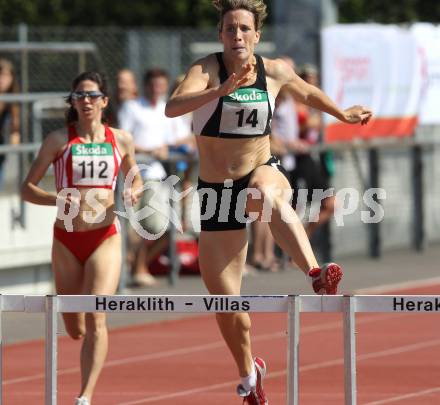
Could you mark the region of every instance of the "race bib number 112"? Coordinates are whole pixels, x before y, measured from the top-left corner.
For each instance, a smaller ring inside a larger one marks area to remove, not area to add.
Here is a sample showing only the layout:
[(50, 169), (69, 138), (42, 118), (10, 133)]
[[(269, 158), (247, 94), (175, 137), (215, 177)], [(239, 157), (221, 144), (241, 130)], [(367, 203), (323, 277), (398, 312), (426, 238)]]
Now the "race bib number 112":
[(92, 143), (88, 144), (72, 144), (72, 161), (73, 183), (74, 186), (92, 187), (97, 186), (111, 186), (113, 181), (113, 175), (115, 167), (112, 144), (110, 143), (101, 143), (97, 144)]

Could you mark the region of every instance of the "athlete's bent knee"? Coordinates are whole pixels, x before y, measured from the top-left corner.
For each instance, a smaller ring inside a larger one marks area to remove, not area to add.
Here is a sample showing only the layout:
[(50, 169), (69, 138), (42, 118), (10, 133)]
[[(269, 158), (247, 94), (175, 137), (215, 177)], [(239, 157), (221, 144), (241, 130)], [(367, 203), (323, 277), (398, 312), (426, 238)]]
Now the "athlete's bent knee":
[(79, 315), (75, 313), (73, 317), (72, 314), (63, 314), (65, 329), (69, 337), (75, 340), (78, 340), (85, 336), (85, 328), (84, 319)]
[(69, 337), (75, 340), (78, 340), (84, 337), (85, 335), (85, 329), (81, 327), (77, 326), (74, 326), (66, 325), (66, 331)]

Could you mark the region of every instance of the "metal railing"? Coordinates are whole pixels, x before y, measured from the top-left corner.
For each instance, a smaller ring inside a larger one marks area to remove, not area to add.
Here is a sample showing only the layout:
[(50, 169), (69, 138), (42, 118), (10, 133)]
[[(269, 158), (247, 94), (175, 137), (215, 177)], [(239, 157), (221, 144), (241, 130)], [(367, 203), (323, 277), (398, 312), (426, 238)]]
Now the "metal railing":
[[(350, 144), (341, 144), (321, 145), (313, 148), (313, 153), (330, 150), (346, 158), (356, 156), (361, 153), (364, 160), (350, 169), (353, 173), (349, 176), (355, 176), (362, 179), (359, 183), (361, 188), (376, 187), (381, 186), (384, 178), (395, 179), (400, 182), (408, 182), (408, 189), (411, 194), (405, 195), (405, 202), (410, 208), (407, 219), (409, 227), (405, 233), (410, 235), (409, 245), (417, 251), (422, 250), (427, 240), (427, 227), (433, 224), (426, 221), (434, 206), (426, 205), (437, 199), (436, 188), (426, 188), (427, 178), (435, 178), (437, 169), (433, 165), (438, 161), (433, 154), (436, 148), (439, 148), (440, 143), (436, 141), (424, 141), (413, 139), (380, 142), (379, 141)], [(356, 228), (356, 233), (361, 229), (365, 229), (368, 237), (365, 249), (371, 257), (380, 257), (384, 248), (384, 243), (389, 241), (389, 235), (383, 234), (386, 223), (369, 224)], [(404, 158), (410, 167), (410, 178), (399, 176), (398, 172), (388, 173), (383, 171), (380, 155), (397, 150), (405, 151)], [(10, 145), (0, 145), (0, 155), (5, 154), (20, 155), (35, 154), (39, 148), (40, 144), (34, 143), (32, 144)], [(169, 282), (173, 285), (177, 282), (179, 271), (175, 248), (176, 230), (171, 224), (169, 232), (172, 269), (169, 274)], [(329, 236), (329, 244), (334, 250), (338, 250), (340, 241), (339, 235), (351, 235), (349, 239), (354, 242), (357, 238), (349, 232), (354, 231), (333, 227)], [(25, 227), (25, 206), (22, 201), (19, 208), (14, 212), (13, 224)], [(21, 159), (23, 164), (18, 175), (14, 177), (18, 188), (23, 179), (26, 167), (29, 162), (25, 159)], [(388, 193), (386, 204), (397, 204), (402, 194), (392, 195)], [(175, 161), (187, 158), (176, 156), (168, 161), (170, 168), (170, 174), (175, 173)], [(340, 175), (338, 171), (335, 177), (336, 188), (346, 186), (338, 180)], [(426, 159), (432, 155), (432, 163), (428, 164)], [(392, 209), (388, 215), (397, 215)], [(126, 283), (122, 282), (122, 292)], [(348, 183), (355, 183), (354, 178)], [(333, 256), (332, 249), (328, 256)], [(342, 172), (347, 170), (342, 168)]]
[[(300, 313), (342, 313), (343, 317), (344, 373), (345, 405), (357, 405), (356, 340), (356, 313), (436, 313), (440, 296), (325, 296), (291, 295), (232, 296), (216, 295), (143, 295), (139, 296), (129, 295), (103, 296), (14, 296), (2, 295), (0, 299), (0, 312), (16, 312), (45, 313), (46, 318), (45, 359), (45, 405), (57, 405), (57, 348), (58, 314), (72, 312), (143, 313), (163, 312), (184, 313), (223, 313), (244, 312), (287, 313), (288, 318), (287, 379), (287, 405), (298, 405), (299, 391), (299, 361)], [(0, 347), (1, 343), (1, 322), (0, 324)], [(0, 391), (0, 405), (2, 396)]]
[[(170, 285), (176, 285), (179, 275), (180, 268), (176, 249), (177, 231), (172, 221), (170, 221), (168, 229), (169, 245), (169, 254), (171, 266), (168, 276)], [(17, 154), (21, 156), (28, 154), (36, 155), (41, 145), (40, 143), (28, 143), (30, 144), (10, 145), (0, 145), (0, 155), (5, 154)], [(127, 231), (127, 221), (122, 221), (123, 250), (122, 271), (119, 287), (119, 291), (124, 291), (127, 286), (127, 246), (128, 242)], [(18, 210), (12, 210), (12, 226), (21, 226), (24, 230), (26, 227), (25, 219), (26, 207), (24, 200), (20, 200)], [(170, 174), (177, 174), (176, 163), (183, 160), (194, 162), (194, 157), (173, 153), (165, 162), (168, 168)], [(24, 177), (25, 170), (24, 159), (20, 159), (19, 175), (17, 177), (17, 190), (19, 190)], [(121, 197), (121, 192), (116, 192), (116, 209), (120, 211), (124, 209), (123, 203)], [(137, 155), (137, 161), (146, 163), (151, 159), (145, 155)], [(118, 189), (122, 191), (123, 183), (121, 177), (119, 177), (118, 185)], [(170, 198), (170, 211), (175, 209), (174, 201)]]

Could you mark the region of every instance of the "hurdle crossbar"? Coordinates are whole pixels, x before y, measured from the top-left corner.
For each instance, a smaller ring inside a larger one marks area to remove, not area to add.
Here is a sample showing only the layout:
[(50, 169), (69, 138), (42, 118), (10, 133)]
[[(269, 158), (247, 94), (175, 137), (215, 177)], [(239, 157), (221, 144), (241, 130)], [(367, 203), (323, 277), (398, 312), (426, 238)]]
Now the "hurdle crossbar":
[[(351, 296), (270, 295), (246, 295), (236, 296), (214, 295), (160, 295), (74, 296), (52, 295), (44, 296), (0, 295), (0, 312), (46, 313), (46, 338), (45, 405), (57, 405), (57, 331), (58, 313), (87, 312), (150, 312), (203, 313), (248, 312), (283, 312), (288, 314), (288, 359), (287, 382), (287, 405), (298, 405), (299, 346), (300, 312), (334, 312), (343, 314), (345, 385), (345, 405), (356, 405), (356, 359), (355, 314), (360, 312), (367, 313), (402, 313), (421, 312), (436, 313), (440, 312), (440, 296), (414, 296), (406, 295), (392, 296), (388, 295), (374, 296), (357, 295)], [(0, 318), (0, 350), (2, 345), (1, 316)], [(2, 366), (0, 353), (0, 380)], [(0, 405), (2, 401), (2, 391), (0, 391)]]

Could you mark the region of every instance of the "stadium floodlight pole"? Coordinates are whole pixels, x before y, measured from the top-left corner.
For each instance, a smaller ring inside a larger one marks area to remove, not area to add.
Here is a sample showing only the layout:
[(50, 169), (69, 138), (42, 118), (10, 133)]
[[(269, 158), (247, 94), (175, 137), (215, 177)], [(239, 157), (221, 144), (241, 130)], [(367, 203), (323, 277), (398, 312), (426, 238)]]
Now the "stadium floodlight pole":
[(332, 25), (337, 24), (338, 20), (338, 13), (337, 0), (320, 0), (321, 20), (321, 28), (323, 28)]

